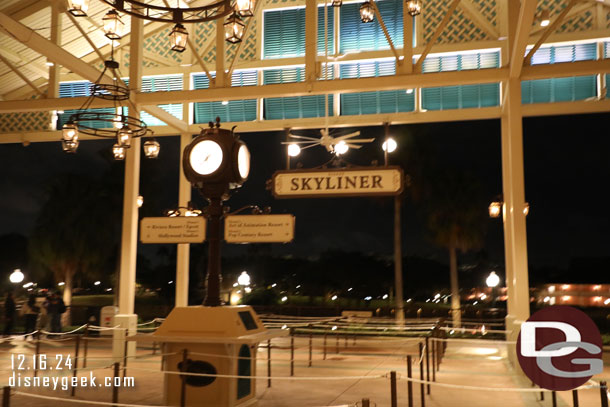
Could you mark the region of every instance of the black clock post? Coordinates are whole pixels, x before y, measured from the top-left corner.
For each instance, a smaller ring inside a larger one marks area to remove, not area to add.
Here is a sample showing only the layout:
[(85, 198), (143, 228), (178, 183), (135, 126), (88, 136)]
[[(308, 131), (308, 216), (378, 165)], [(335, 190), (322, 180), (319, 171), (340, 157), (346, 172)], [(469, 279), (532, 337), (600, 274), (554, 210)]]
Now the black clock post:
[(250, 167), (250, 154), (246, 146), (232, 131), (220, 128), (220, 119), (216, 117), (216, 123), (209, 122), (209, 128), (203, 129), (184, 150), (182, 165), (185, 177), (209, 202), (206, 213), (209, 225), (207, 238), (209, 247), (206, 286), (206, 294), (203, 305), (208, 306), (218, 306), (222, 305), (220, 297), (221, 268), (221, 222), (223, 214), (223, 201), (229, 199), (231, 190), (240, 187), (247, 179)]

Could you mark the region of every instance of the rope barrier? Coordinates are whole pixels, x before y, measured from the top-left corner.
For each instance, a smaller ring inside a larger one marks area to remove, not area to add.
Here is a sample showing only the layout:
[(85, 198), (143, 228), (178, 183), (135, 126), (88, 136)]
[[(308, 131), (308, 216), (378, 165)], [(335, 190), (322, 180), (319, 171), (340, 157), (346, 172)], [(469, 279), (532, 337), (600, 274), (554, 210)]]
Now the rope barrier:
[(84, 400), (71, 399), (55, 397), (40, 395), (18, 391), (14, 391), (13, 394), (16, 395), (47, 400), (60, 400), (66, 402), (70, 402), (80, 404), (90, 404), (107, 406), (130, 407), (163, 407), (165, 406), (154, 405), (132, 404), (121, 403), (103, 402)]
[(487, 343), (492, 344), (494, 343), (499, 344), (516, 344), (516, 341), (508, 341), (488, 339), (474, 339), (452, 338), (442, 338), (430, 337), (431, 340), (441, 342), (457, 342), (472, 343), (483, 344)]

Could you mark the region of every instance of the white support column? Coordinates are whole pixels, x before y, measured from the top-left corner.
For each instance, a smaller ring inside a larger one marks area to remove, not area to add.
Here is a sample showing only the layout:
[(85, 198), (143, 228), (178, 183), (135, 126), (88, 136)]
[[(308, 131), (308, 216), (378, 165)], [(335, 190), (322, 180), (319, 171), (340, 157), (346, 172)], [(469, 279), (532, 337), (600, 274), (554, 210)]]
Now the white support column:
[[(126, 152), (121, 247), (118, 313), (115, 317), (114, 323), (125, 330), (115, 331), (113, 341), (113, 356), (118, 359), (124, 356), (124, 336), (137, 334), (137, 316), (135, 312), (136, 266), (138, 235), (138, 214), (137, 199), (139, 192), (139, 184), (141, 145), (140, 138), (132, 140), (131, 147)], [(141, 89), (142, 65), (142, 54), (143, 20), (132, 16), (131, 21), (131, 29), (129, 86), (132, 94)], [(128, 356), (135, 355), (136, 343), (131, 341), (128, 346)], [(139, 117), (139, 111), (134, 111), (130, 108), (129, 116)]]
[(521, 108), (521, 84), (519, 78), (508, 79), (505, 88), (506, 93), (505, 104), (501, 120), (502, 169), (504, 208), (503, 214), (507, 293), (508, 295), (506, 325), (507, 329), (513, 331), (507, 336), (514, 341), (519, 332), (520, 326), (529, 316), (529, 306), (530, 302), (529, 287), (526, 224), (526, 217), (523, 211), (525, 204), (522, 113)]
[[(58, 2), (51, 5), (51, 40), (56, 46), (61, 46), (62, 18), (59, 8)], [(56, 62), (53, 65), (49, 67), (49, 77), (47, 89), (47, 98), (59, 98), (59, 83), (61, 67)], [(53, 110), (50, 116), (50, 129), (57, 129), (55, 128), (57, 121), (57, 111)]]
[(216, 87), (222, 87), (227, 86), (227, 81), (229, 87), (231, 83), (230, 78), (226, 79), (225, 66), (225, 37), (223, 22), (224, 24), (224, 19), (218, 19), (216, 22), (216, 49), (215, 66), (216, 72), (215, 83)]
[(318, 9), (316, 0), (306, 0), (305, 15), (305, 82), (314, 82), (321, 74), (318, 70), (316, 58), (317, 56), (317, 35), (318, 31), (317, 27), (318, 21)]
[[(189, 283), (189, 262), (190, 244), (177, 244), (176, 276), (176, 290), (175, 307), (181, 307), (188, 306)], [(185, 148), (192, 140), (191, 134), (182, 134), (180, 140), (180, 159), (179, 182), (179, 206), (186, 207), (191, 199), (191, 185), (185, 177), (182, 168), (182, 155)]]

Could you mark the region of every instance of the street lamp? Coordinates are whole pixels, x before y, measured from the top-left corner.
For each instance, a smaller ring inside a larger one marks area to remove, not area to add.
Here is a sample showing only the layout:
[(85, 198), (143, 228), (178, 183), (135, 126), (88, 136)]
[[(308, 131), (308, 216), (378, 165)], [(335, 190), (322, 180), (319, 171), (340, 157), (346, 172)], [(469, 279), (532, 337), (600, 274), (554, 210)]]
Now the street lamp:
[(242, 271), (242, 272), (238, 277), (237, 281), (240, 286), (249, 286), (251, 280), (249, 274), (248, 275), (247, 271)]
[(16, 269), (10, 274), (9, 278), (10, 282), (16, 284), (21, 283), (24, 279), (24, 275), (21, 271), (20, 269)]
[(500, 282), (500, 278), (499, 277), (495, 272), (496, 271), (492, 271), (487, 278), (486, 281), (487, 286), (491, 288), (492, 300), (492, 307), (495, 308), (496, 300), (496, 294), (495, 292), (496, 288)]

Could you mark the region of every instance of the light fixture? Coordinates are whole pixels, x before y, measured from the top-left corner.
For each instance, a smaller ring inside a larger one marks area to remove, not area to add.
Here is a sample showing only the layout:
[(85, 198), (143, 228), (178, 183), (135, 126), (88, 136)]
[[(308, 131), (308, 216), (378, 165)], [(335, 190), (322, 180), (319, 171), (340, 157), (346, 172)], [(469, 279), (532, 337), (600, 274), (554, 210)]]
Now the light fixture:
[(224, 100), (220, 103), (223, 105), (228, 105), (229, 103), (229, 101), (225, 100)]
[(120, 160), (124, 160), (125, 158), (125, 147), (121, 145), (117, 144), (115, 144), (112, 149), (114, 159), (118, 161)]
[(420, 14), (421, 12), (421, 1), (419, 0), (407, 0), (406, 3), (407, 12), (412, 16), (414, 17)]
[(341, 7), (342, 5), (342, 0), (332, 0), (331, 6), (334, 7)]
[(80, 17), (87, 16), (87, 13), (89, 5), (89, 0), (68, 0), (68, 10), (66, 10), (72, 14), (72, 15), (76, 17)]
[(123, 126), (119, 131), (117, 137), (117, 143), (122, 147), (126, 148), (130, 148), (131, 146), (132, 132), (129, 128), (128, 126)]
[(65, 284), (65, 282), (60, 282), (56, 285), (60, 286), (64, 286)]
[(540, 25), (541, 27), (545, 27), (549, 25), (550, 23), (550, 13), (548, 9), (547, 9), (540, 11), (539, 17), (540, 21)]
[(523, 213), (526, 217), (529, 213), (530, 207), (528, 202), (526, 202), (523, 209)]
[(392, 138), (388, 138), (387, 140), (383, 142), (382, 147), (383, 151), (388, 151), (386, 152), (391, 153), (395, 151), (397, 147), (397, 142)]
[(232, 43), (237, 43), (241, 42), (244, 34), (245, 26), (242, 20), (236, 12), (233, 12), (224, 24), (225, 34), (225, 41)]
[(361, 5), (359, 10), (360, 12), (360, 17), (362, 22), (365, 23), (372, 22), (374, 19), (374, 6), (371, 1), (367, 1)]
[(204, 2), (206, 4), (196, 7), (191, 7), (191, 4), (180, 7), (185, 3), (178, 0), (177, 7), (172, 7), (164, 0), (165, 6), (161, 5), (162, 2), (137, 0), (101, 0), (117, 11), (145, 20), (166, 23), (180, 24), (205, 22), (220, 19), (231, 13), (233, 9), (231, 0), (220, 0)]
[(251, 281), (249, 274), (248, 275), (247, 271), (242, 271), (237, 280), (238, 284), (242, 286), (249, 286)]
[(255, 0), (236, 0), (235, 5), (235, 10), (239, 16), (244, 17), (251, 17), (255, 14), (254, 13)]
[(153, 138), (152, 139), (148, 139), (143, 145), (143, 150), (146, 157), (147, 158), (156, 159), (158, 156), (160, 152), (160, 143)]
[(111, 40), (117, 40), (121, 39), (123, 31), (124, 25), (119, 15), (116, 10), (113, 9), (108, 11), (102, 19), (103, 25), (103, 30), (107, 38)]
[(334, 146), (334, 150), (335, 154), (340, 155), (345, 154), (349, 149), (349, 147), (345, 141), (341, 141), (335, 145)]
[(410, 88), (406, 90), (407, 95), (408, 94), (412, 94), (414, 90), (412, 89), (414, 88)]
[(66, 141), (68, 140), (62, 140), (62, 148), (64, 152), (69, 153), (76, 153), (79, 144), (78, 140)]
[(62, 131), (62, 136), (64, 141), (76, 141), (78, 138), (78, 128), (73, 122), (69, 121), (63, 126)]
[(301, 151), (301, 149), (299, 145), (297, 144), (291, 143), (293, 144), (289, 144), (287, 148), (288, 155), (291, 157), (295, 157), (299, 155)]
[(489, 216), (492, 218), (497, 218), (500, 216), (503, 204), (503, 202), (495, 201), (490, 203), (488, 210), (489, 210)]
[(143, 196), (141, 195), (139, 195), (136, 200), (137, 206), (139, 208), (141, 208), (143, 206), (144, 200)]
[(500, 279), (498, 275), (493, 271), (492, 271), (487, 278), (486, 281), (487, 286), (492, 288), (495, 287), (500, 283)]
[(11, 283), (21, 283), (24, 279), (24, 275), (21, 271), (20, 269), (16, 269), (10, 274), (9, 279)]
[(99, 286), (101, 283), (101, 281), (95, 281), (94, 284), (95, 286)]
[(171, 50), (178, 52), (182, 52), (186, 50), (186, 48), (188, 37), (188, 32), (185, 27), (181, 24), (176, 24), (169, 35), (170, 39)]

